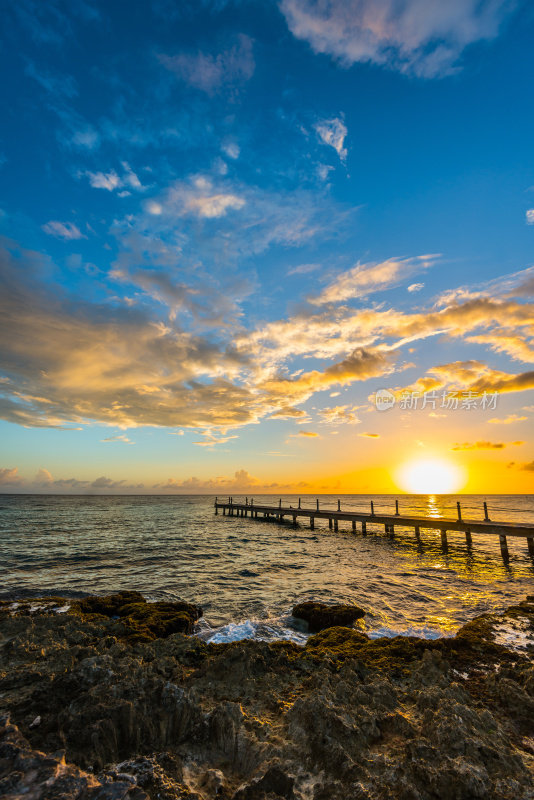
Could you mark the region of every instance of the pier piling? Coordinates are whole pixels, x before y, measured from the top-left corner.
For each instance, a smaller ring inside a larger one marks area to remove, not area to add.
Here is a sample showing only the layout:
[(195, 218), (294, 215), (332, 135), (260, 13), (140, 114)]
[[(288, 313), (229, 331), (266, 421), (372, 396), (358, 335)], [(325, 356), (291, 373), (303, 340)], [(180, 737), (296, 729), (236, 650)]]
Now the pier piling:
[(404, 528), (413, 528), (417, 541), (421, 542), (421, 528), (438, 529), (443, 549), (448, 550), (448, 534), (457, 532), (464, 534), (468, 550), (473, 546), (473, 534), (495, 535), (499, 536), (500, 551), (504, 561), (508, 562), (510, 558), (508, 543), (509, 537), (526, 539), (529, 555), (534, 561), (534, 524), (517, 524), (509, 522), (494, 522), (490, 519), (486, 502), (484, 502), (484, 520), (463, 519), (461, 506), (458, 501), (456, 518), (432, 517), (406, 513), (400, 514), (398, 501), (395, 501), (395, 513), (375, 513), (374, 502), (370, 500), (370, 514), (362, 511), (341, 510), (341, 502), (337, 499), (337, 510), (320, 510), (319, 498), (311, 508), (303, 508), (300, 497), (298, 507), (291, 506), (283, 507), (281, 497), (277, 505), (271, 506), (254, 503), (252, 498), (245, 498), (244, 502), (235, 502), (233, 496), (228, 496), (228, 502), (221, 502), (215, 497), (215, 515), (222, 509), (222, 515), (227, 516), (256, 519), (260, 516), (267, 521), (273, 520), (283, 525), (285, 516), (290, 517), (295, 527), (299, 516), (308, 518), (311, 531), (315, 529), (315, 519), (322, 519), (328, 522), (329, 529), (338, 532), (340, 521), (351, 522), (352, 533), (357, 531), (356, 523), (360, 521), (362, 535), (367, 536), (367, 522), (384, 526), (385, 534), (391, 538), (395, 536), (395, 525)]

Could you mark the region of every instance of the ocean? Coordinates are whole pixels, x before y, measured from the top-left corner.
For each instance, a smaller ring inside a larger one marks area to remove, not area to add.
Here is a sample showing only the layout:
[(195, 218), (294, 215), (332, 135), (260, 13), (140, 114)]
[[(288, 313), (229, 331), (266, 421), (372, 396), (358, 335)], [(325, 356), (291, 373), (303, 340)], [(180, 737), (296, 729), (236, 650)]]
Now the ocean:
[[(473, 548), (468, 551), (463, 534), (449, 533), (449, 549), (444, 553), (438, 531), (423, 529), (418, 543), (412, 530), (398, 527), (394, 539), (384, 536), (383, 527), (368, 525), (368, 536), (350, 532), (350, 523), (341, 523), (338, 533), (329, 530), (327, 521), (317, 521), (313, 532), (302, 520), (299, 526), (214, 514), (214, 496), (102, 496), (0, 495), (0, 599), (16, 599), (54, 594), (72, 597), (129, 589), (141, 591), (148, 599), (183, 599), (200, 604), (205, 613), (196, 633), (207, 641), (228, 641), (243, 638), (306, 640), (306, 633), (296, 627), (290, 613), (294, 603), (306, 600), (356, 603), (366, 610), (365, 628), (371, 636), (404, 634), (432, 638), (453, 634), (463, 623), (483, 612), (500, 610), (534, 592), (534, 566), (524, 539), (509, 538), (510, 562), (502, 562), (497, 537), (473, 535)], [(523, 523), (534, 522), (534, 495), (448, 496), (399, 496), (400, 511), (455, 518), (457, 499), (461, 502), (463, 519), (483, 519), (483, 503), (486, 499), (491, 520)], [(394, 512), (394, 497), (374, 495), (302, 496), (302, 507), (314, 507), (318, 496), (321, 508), (336, 509), (339, 498), (342, 509), (369, 510), (372, 499), (377, 512)], [(280, 496), (256, 495), (253, 502), (277, 504)], [(297, 495), (282, 495), (283, 505), (297, 505)]]

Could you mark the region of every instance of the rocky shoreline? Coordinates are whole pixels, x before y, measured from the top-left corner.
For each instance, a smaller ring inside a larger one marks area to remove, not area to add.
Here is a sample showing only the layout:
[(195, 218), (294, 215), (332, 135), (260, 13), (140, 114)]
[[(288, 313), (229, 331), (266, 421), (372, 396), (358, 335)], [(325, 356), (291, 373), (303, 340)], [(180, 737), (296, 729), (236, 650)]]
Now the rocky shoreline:
[(189, 634), (202, 609), (187, 603), (147, 604), (136, 592), (71, 602), (61, 598), (0, 605), (0, 797), (71, 800), (186, 800), (386, 800), (469, 800), (473, 798), (534, 799), (534, 595), (499, 615), (481, 615), (462, 627), (454, 637), (430, 641), (406, 637), (372, 639), (348, 625), (362, 614), (339, 607), (341, 626), (331, 609), (304, 608), (311, 629), (317, 630), (304, 647), (288, 642), (241, 641), (228, 644), (208, 644)]

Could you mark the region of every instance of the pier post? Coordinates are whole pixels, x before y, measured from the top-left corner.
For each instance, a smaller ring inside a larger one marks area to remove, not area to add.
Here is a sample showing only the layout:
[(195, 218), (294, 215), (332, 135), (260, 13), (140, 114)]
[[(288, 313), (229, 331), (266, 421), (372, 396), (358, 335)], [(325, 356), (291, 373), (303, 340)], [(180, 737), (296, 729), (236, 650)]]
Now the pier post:
[(329, 517), (329, 529), (332, 529), (333, 525), (333, 521), (332, 517)]
[(226, 508), (227, 507), (223, 506), (223, 515), (226, 515)]
[(448, 547), (447, 536), (447, 532), (445, 529), (441, 530), (441, 540), (443, 549), (447, 549)]
[(338, 520), (336, 517), (334, 520), (334, 531), (337, 532), (338, 532)]
[(457, 507), (458, 521), (461, 522), (462, 520), (461, 509), (461, 505), (459, 501), (457, 503)]
[(316, 510), (319, 511), (319, 501), (317, 498), (316, 503)]
[(507, 537), (503, 534), (499, 534), (501, 554), (504, 561), (507, 562), (509, 561), (509, 553), (507, 543)]
[(362, 535), (365, 536), (367, 535), (367, 523), (364, 521), (362, 521)]
[(340, 507), (340, 501), (338, 498), (337, 504), (337, 508), (338, 512), (341, 510)]
[(299, 496), (298, 507), (300, 511), (301, 508), (301, 499)]
[(217, 505), (218, 499), (216, 496), (215, 501), (215, 515), (218, 515), (218, 507)]
[(352, 532), (355, 533), (356, 531), (356, 521), (354, 520), (352, 520)]
[(282, 502), (280, 497), (279, 502), (279, 508), (281, 508), (281, 504)]
[(399, 502), (397, 498), (395, 501), (395, 514), (398, 515), (399, 515)]
[(415, 532), (415, 536), (417, 540), (420, 540), (420, 528), (419, 526), (415, 526), (414, 530)]
[(372, 500), (371, 503), (371, 516), (374, 516), (374, 504)]
[(389, 536), (390, 538), (394, 538), (394, 525), (392, 524), (390, 524), (389, 529)]
[(483, 504), (484, 510), (484, 521), (486, 522), (490, 521), (488, 514), (487, 502), (485, 500)]
[(472, 545), (472, 536), (470, 530), (466, 530), (465, 533), (467, 547), (468, 545), (469, 549)]
[(310, 518), (310, 529), (313, 530), (314, 530), (314, 518), (312, 515)]
[(529, 554), (534, 560), (534, 538), (530, 537), (527, 537), (527, 542)]

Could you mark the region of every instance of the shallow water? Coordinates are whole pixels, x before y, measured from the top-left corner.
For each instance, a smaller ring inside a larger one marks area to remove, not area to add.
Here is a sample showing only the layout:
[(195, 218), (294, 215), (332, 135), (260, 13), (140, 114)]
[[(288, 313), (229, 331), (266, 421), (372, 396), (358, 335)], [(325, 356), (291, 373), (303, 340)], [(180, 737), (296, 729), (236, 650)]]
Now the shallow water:
[[(291, 628), (290, 609), (295, 602), (310, 599), (356, 603), (367, 610), (366, 627), (373, 636), (406, 633), (428, 637), (452, 634), (464, 622), (485, 611), (500, 610), (534, 591), (534, 567), (524, 540), (509, 538), (510, 562), (506, 566), (500, 555), (497, 537), (473, 535), (473, 549), (467, 550), (464, 535), (450, 532), (448, 552), (443, 552), (438, 531), (422, 529), (420, 545), (410, 529), (397, 528), (394, 540), (384, 536), (383, 527), (368, 525), (368, 536), (350, 532), (350, 523), (341, 523), (338, 534), (329, 530), (327, 521), (317, 521), (313, 532), (303, 522), (298, 526), (214, 514), (212, 496), (42, 496), (1, 495), (0, 506), (0, 597), (34, 596), (50, 593), (72, 595), (135, 589), (152, 599), (181, 598), (201, 604), (205, 613), (198, 635), (217, 641), (251, 637), (271, 639), (283, 636), (302, 642), (304, 634)], [(400, 499), (400, 511), (455, 518), (457, 498), (461, 501), (464, 519), (483, 519), (482, 502), (486, 498), (492, 520), (534, 523), (534, 496), (405, 496)], [(339, 496), (342, 509), (368, 510), (372, 498), (377, 512), (394, 512), (392, 496)], [(337, 497), (319, 496), (321, 508), (337, 508)], [(253, 501), (278, 504), (278, 497), (256, 496)], [(302, 498), (303, 507), (315, 507), (315, 496)], [(298, 497), (285, 495), (282, 504), (297, 505)]]

